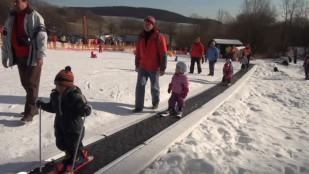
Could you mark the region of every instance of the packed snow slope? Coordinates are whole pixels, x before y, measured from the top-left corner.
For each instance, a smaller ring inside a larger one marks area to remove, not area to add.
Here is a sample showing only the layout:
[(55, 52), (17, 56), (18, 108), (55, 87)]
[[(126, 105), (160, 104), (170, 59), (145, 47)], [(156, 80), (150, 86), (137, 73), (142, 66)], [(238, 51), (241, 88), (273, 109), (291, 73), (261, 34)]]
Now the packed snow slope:
[[(85, 125), (86, 129), (86, 135), (84, 139), (84, 144), (86, 145), (92, 142), (141, 120), (150, 116), (162, 109), (167, 108), (167, 104), (170, 94), (167, 93), (168, 86), (174, 73), (176, 63), (173, 56), (168, 58), (168, 65), (165, 75), (160, 78), (161, 101), (158, 110), (151, 110), (150, 80), (146, 85), (145, 105), (144, 112), (136, 114), (131, 113), (134, 108), (135, 96), (135, 89), (137, 76), (134, 63), (135, 55), (131, 52), (108, 52), (98, 53), (98, 59), (90, 59), (90, 52), (58, 51), (48, 49), (47, 56), (44, 60), (39, 95), (44, 101), (48, 101), (51, 90), (55, 88), (54, 83), (54, 79), (57, 73), (67, 65), (71, 66), (74, 77), (75, 85), (79, 86), (93, 108), (93, 112), (91, 116), (87, 117)], [(15, 173), (39, 161), (39, 115), (35, 116), (32, 122), (24, 125), (20, 121), (19, 115), (23, 110), (25, 98), (25, 92), (20, 83), (17, 67), (11, 68), (0, 68), (1, 77), (0, 104), (0, 155), (4, 158), (0, 158), (0, 173)], [(196, 94), (209, 87), (218, 83), (222, 76), (222, 69), (224, 60), (220, 60), (216, 65), (215, 76), (207, 76), (208, 72), (208, 64), (203, 63), (203, 70), (202, 74), (197, 74), (197, 69), (195, 66), (195, 74), (189, 74), (190, 82), (190, 90), (188, 97)], [(42, 111), (42, 154), (43, 160), (51, 157), (61, 152), (55, 147), (54, 129), (53, 131), (54, 114)], [(190, 60), (188, 56), (179, 57), (178, 60), (185, 61), (189, 66)], [(239, 64), (236, 64), (235, 69), (239, 68)]]
[[(166, 155), (149, 167), (142, 173), (186, 173), (190, 172), (211, 173), (211, 171), (219, 173), (280, 173), (290, 171), (296, 173), (309, 173), (308, 165), (309, 153), (308, 126), (309, 104), (308, 98), (309, 88), (308, 81), (304, 81), (304, 74), (301, 62), (286, 67), (276, 64), (271, 61), (255, 61), (259, 67), (246, 84), (209, 117), (205, 117), (205, 121), (185, 139), (175, 144)], [(167, 101), (170, 95), (166, 92), (174, 72), (176, 63), (173, 58), (169, 58), (166, 74), (160, 78), (161, 103), (158, 110), (152, 110), (149, 81), (146, 88), (145, 109), (143, 113), (133, 114), (135, 95), (135, 89), (137, 74), (134, 70), (134, 57), (133, 53), (111, 52), (104, 52), (99, 54), (97, 59), (90, 59), (90, 52), (56, 51), (49, 50), (48, 55), (44, 62), (41, 79), (40, 96), (44, 101), (48, 101), (49, 95), (54, 86), (53, 82), (56, 74), (67, 65), (71, 65), (75, 80), (75, 84), (80, 87), (89, 102), (93, 107), (93, 114), (85, 120), (86, 134), (84, 141), (85, 145), (147, 117), (160, 110), (167, 107)], [(23, 104), (25, 100), (25, 92), (20, 83), (16, 65), (11, 69), (0, 68), (1, 77), (0, 104), (0, 157), (0, 173), (15, 173), (39, 161), (39, 116), (35, 117), (33, 122), (23, 125), (20, 121), (19, 113), (23, 111)], [(219, 60), (216, 65), (215, 76), (208, 76), (208, 63), (202, 64), (203, 72), (199, 74), (188, 74), (190, 81), (190, 88), (189, 97), (195, 95), (211, 86), (216, 85), (221, 79), (224, 60)], [(54, 114), (42, 112), (42, 153), (44, 160), (60, 152), (56, 147), (53, 128)], [(190, 59), (186, 56), (178, 56), (179, 60), (185, 61), (189, 65)], [(234, 61), (234, 71), (239, 71), (239, 63)], [(280, 72), (272, 72), (274, 66), (277, 66)]]
[[(236, 94), (219, 107), (212, 115), (208, 117), (187, 137), (170, 148), (168, 153), (162, 156), (160, 159), (144, 170), (143, 174), (164, 174), (171, 173), (175, 174), (200, 173), (212, 174), (217, 173), (240, 174), (246, 173), (247, 174), (267, 173), (272, 174), (309, 174), (309, 109), (309, 101), (308, 97), (309, 91), (309, 81), (304, 81), (304, 72), (301, 61), (297, 64), (291, 64), (287, 67), (276, 63), (272, 60), (270, 61), (256, 61), (258, 67), (254, 74), (242, 88), (238, 90)], [(272, 72), (275, 65), (281, 72)]]

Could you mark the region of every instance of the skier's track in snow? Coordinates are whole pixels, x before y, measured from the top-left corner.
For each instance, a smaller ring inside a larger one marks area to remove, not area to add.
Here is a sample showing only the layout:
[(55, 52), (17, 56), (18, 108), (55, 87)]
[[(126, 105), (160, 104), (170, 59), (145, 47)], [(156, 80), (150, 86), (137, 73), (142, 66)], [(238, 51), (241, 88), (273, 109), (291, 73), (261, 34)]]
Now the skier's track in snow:
[[(76, 172), (76, 174), (92, 174), (136, 147), (144, 143), (144, 142), (179, 120), (179, 118), (173, 117), (160, 117), (155, 115), (122, 130), (100, 140), (89, 145), (85, 147), (88, 151), (89, 154), (93, 155), (95, 159), (93, 161)], [(198, 95), (186, 100), (186, 106), (183, 112), (183, 117), (184, 117), (205, 104), (227, 89), (229, 87), (224, 85), (218, 84), (202, 92)], [(42, 173), (45, 173), (49, 171), (57, 164), (63, 159), (61, 158), (53, 162), (47, 163), (42, 169)], [(246, 72), (240, 71), (233, 75), (232, 84), (241, 78)], [(30, 174), (36, 174), (40, 173), (38, 168), (33, 170)], [(254, 65), (249, 65), (250, 70)]]

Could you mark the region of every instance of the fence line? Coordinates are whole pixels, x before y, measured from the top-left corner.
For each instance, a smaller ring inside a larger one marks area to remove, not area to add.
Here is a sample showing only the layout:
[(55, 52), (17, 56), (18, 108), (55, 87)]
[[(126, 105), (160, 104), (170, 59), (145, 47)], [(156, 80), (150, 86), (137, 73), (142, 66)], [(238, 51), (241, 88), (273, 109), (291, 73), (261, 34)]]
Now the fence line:
[[(73, 43), (65, 43), (48, 41), (47, 46), (48, 49), (55, 50), (77, 51), (99, 51), (99, 44), (91, 44)], [(115, 45), (112, 45), (102, 44), (102, 51), (129, 51), (135, 52), (136, 47), (134, 46)], [(183, 50), (172, 50), (174, 51), (170, 51), (175, 55), (186, 55), (187, 53), (187, 51)], [(2, 40), (0, 37), (0, 46), (2, 46)]]

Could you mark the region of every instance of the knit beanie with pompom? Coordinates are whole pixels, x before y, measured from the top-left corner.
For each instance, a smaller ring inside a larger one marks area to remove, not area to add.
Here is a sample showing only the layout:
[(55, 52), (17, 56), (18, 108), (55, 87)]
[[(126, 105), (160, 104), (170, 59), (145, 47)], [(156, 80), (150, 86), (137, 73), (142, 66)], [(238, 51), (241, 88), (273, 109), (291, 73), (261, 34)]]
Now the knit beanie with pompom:
[(65, 69), (61, 70), (56, 76), (54, 80), (54, 84), (56, 85), (60, 85), (64, 86), (71, 87), (74, 85), (74, 76), (72, 72), (71, 73), (71, 68), (70, 66), (66, 66)]

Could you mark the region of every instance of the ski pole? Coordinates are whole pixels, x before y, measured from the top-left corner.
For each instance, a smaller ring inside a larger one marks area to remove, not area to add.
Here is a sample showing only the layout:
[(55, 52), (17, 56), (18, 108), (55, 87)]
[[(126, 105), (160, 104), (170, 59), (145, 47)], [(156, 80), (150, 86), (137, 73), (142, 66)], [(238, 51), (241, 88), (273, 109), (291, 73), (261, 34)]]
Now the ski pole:
[(78, 141), (77, 140), (77, 145), (75, 151), (73, 161), (71, 172), (71, 174), (73, 174), (75, 162), (76, 162), (77, 153), (81, 139), (84, 127), (84, 123), (86, 118), (86, 114), (85, 113), (84, 118), (82, 124), (82, 126)]
[(42, 173), (42, 159), (41, 146), (42, 142), (41, 144), (41, 126), (42, 128), (41, 123), (41, 105), (39, 108), (39, 146), (40, 152), (39, 153), (40, 167), (40, 173)]

